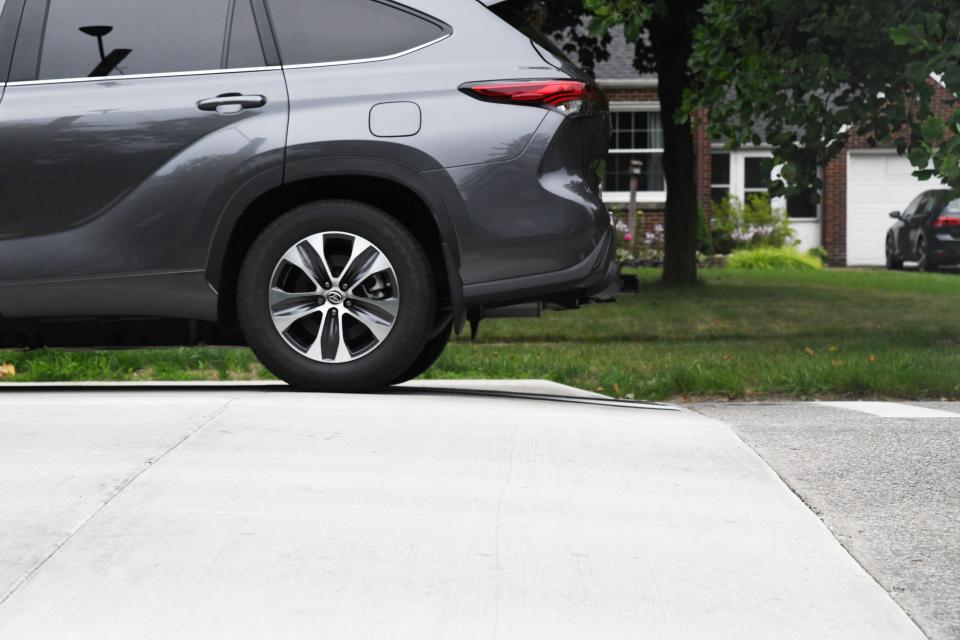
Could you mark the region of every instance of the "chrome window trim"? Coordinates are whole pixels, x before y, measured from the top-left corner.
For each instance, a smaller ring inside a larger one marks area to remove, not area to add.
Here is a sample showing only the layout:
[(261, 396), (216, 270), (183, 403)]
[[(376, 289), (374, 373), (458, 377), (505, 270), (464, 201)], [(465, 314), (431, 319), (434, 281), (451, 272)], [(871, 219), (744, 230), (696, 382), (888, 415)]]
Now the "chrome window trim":
[(283, 65), (283, 69), (295, 69), (349, 65), (377, 62), (390, 60), (402, 57), (424, 49), (445, 40), (453, 35), (450, 31), (433, 40), (404, 51), (389, 55), (371, 58), (349, 60), (312, 63), (307, 63), (288, 65)]
[(145, 74), (75, 78), (53, 79), (8, 82), (6, 86), (22, 86), (56, 84), (92, 82), (110, 82), (126, 80), (207, 75), (214, 75), (282, 70), (281, 66), (266, 66), (246, 68), (203, 70), (178, 72), (168, 72)]
[(286, 69), (298, 69), (350, 65), (391, 60), (408, 55), (434, 45), (451, 37), (453, 33), (446, 33), (442, 36), (413, 48), (385, 56), (361, 59), (290, 65), (229, 69), (202, 70), (181, 72), (168, 72), (145, 74), (133, 74), (129, 75), (54, 79), (8, 82), (5, 86), (24, 86), (73, 83), (114, 81), (155, 78), (180, 77), (203, 75), (213, 75), (262, 71), (272, 71)]

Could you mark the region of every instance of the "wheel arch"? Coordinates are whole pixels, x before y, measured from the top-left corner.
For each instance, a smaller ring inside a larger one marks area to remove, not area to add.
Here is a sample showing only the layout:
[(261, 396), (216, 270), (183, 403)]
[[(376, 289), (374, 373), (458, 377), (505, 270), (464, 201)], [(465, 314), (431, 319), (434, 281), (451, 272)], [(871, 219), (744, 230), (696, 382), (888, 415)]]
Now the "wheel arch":
[(207, 272), (208, 281), (218, 294), (219, 319), (227, 325), (236, 321), (236, 290), (240, 267), (250, 247), (258, 236), (269, 224), (288, 211), (307, 202), (329, 199), (355, 200), (384, 210), (408, 228), (423, 246), (435, 275), (440, 299), (451, 310), (461, 328), (466, 314), (463, 302), (463, 284), (460, 276), (459, 243), (446, 203), (418, 173), (392, 162), (350, 158), (324, 159), (288, 166), (284, 183), (260, 193), (237, 199), (223, 215), (211, 246)]

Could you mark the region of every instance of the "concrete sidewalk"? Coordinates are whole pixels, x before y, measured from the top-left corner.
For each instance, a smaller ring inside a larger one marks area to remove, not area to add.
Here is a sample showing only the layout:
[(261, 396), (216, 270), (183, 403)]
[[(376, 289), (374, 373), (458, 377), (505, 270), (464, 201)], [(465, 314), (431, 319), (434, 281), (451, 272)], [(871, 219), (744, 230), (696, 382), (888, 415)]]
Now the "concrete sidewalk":
[(328, 637), (333, 638), (922, 638), (917, 628), (756, 454), (722, 423), (672, 408), (613, 402), (548, 383), (483, 384), (448, 389), (412, 387), (372, 396), (295, 394), (280, 387), (59, 387), (0, 389), (0, 638)]

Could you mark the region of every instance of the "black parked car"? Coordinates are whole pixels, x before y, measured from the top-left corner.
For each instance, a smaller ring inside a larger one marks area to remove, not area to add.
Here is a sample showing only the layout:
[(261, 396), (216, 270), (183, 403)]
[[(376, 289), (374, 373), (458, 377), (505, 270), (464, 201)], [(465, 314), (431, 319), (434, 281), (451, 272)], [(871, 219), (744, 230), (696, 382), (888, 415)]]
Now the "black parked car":
[(943, 266), (960, 264), (960, 200), (953, 191), (943, 189), (925, 192), (912, 201), (905, 211), (893, 211), (889, 216), (898, 220), (889, 230), (886, 240), (886, 263), (888, 269), (900, 269), (906, 261), (916, 262), (921, 271), (934, 271)]
[(189, 344), (248, 345), (275, 375), (305, 389), (355, 391), (378, 388), (418, 376), (438, 359), (453, 331), (509, 306), (542, 303), (575, 306), (582, 300), (607, 300), (620, 289), (612, 224), (599, 190), (610, 131), (606, 99), (595, 83), (536, 28), (536, 7), (519, 0), (0, 0), (0, 348), (159, 346)]

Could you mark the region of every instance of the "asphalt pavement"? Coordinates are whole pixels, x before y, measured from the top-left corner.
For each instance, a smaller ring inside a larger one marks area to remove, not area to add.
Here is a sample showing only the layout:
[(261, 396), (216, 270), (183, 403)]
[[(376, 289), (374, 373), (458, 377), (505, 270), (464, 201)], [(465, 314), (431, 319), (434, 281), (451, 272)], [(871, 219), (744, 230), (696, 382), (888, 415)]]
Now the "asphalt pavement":
[(769, 463), (824, 522), (850, 553), (883, 585), (932, 639), (960, 639), (960, 403), (843, 402), (839, 403), (718, 404), (693, 407), (701, 413), (725, 421)]
[(724, 638), (923, 638), (917, 626), (767, 464), (726, 424), (674, 407), (614, 401), (547, 382), (416, 385), (368, 396), (297, 394), (278, 386), (84, 385), (0, 387), (0, 638)]

